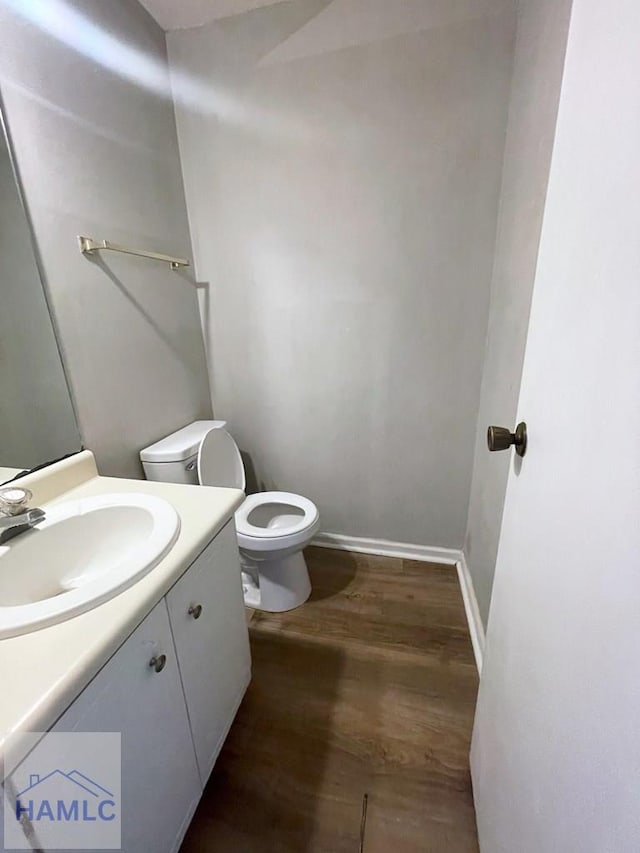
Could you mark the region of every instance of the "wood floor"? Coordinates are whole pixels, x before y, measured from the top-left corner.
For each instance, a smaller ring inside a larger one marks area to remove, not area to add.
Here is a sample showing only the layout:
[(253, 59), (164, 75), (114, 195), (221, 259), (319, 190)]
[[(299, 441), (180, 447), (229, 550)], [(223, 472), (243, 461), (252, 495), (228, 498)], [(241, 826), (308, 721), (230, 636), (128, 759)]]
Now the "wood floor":
[(255, 613), (250, 624), (254, 676), (180, 853), (359, 853), (363, 796), (368, 794), (363, 853), (474, 853), (478, 850), (468, 764), (469, 745), (477, 685), (477, 674), (454, 567), (311, 548), (306, 553), (313, 586), (312, 598), (300, 609), (282, 615)]

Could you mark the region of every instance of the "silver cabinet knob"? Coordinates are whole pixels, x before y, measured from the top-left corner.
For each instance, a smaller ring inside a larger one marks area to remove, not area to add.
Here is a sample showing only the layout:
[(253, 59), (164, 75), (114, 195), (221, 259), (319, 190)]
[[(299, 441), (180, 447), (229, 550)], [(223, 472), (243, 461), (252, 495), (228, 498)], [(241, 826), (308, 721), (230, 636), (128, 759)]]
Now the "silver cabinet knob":
[(191, 605), (188, 610), (188, 614), (194, 618), (195, 620), (199, 619), (202, 613), (203, 609), (202, 605), (199, 604), (195, 605)]
[(152, 657), (149, 663), (149, 667), (153, 668), (156, 673), (160, 673), (165, 667), (167, 660), (166, 654), (162, 654), (157, 656)]

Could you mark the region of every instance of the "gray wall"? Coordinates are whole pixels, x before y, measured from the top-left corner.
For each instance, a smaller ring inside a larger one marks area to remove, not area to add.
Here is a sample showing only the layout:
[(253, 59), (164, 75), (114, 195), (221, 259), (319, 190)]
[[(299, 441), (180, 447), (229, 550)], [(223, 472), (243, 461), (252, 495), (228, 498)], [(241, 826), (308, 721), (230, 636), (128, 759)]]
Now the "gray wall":
[(556, 121), (570, 14), (571, 0), (521, 0), (519, 5), (515, 60), (505, 157), (499, 221), (491, 295), (491, 306), (485, 356), (465, 551), (482, 617), (486, 626), (499, 539), (507, 479), (511, 454), (490, 454), (486, 447), (486, 430), (489, 423), (513, 427), (516, 415), (531, 300)]
[[(515, 22), (512, 4), (503, 0), (471, 0), (455, 3), (438, 0), (293, 0), (196, 29), (168, 34), (189, 214), (199, 277), (211, 283), (205, 308), (215, 412), (229, 421), (233, 433), (254, 464), (258, 486), (300, 492), (318, 502), (324, 531), (461, 548), (466, 524), (507, 114)], [(202, 89), (198, 110), (184, 106), (186, 75), (196, 76)]]
[[(193, 419), (210, 414), (210, 400), (195, 288), (181, 276), (156, 263), (126, 256), (104, 255), (104, 264), (83, 258), (76, 247), (76, 235), (83, 234), (186, 256), (191, 254), (172, 102), (169, 97), (165, 42), (163, 32), (135, 0), (80, 0), (66, 4), (70, 10), (51, 19), (59, 39), (75, 40), (102, 59), (87, 58), (1, 6), (0, 81), (24, 187), (46, 273), (46, 280), (85, 445), (96, 452), (101, 473), (117, 475), (142, 476), (137, 456), (139, 448)], [(124, 70), (145, 76), (158, 90), (158, 94), (119, 75)], [(25, 14), (47, 4), (22, 4)], [(91, 20), (91, 25), (73, 17), (74, 11)], [(116, 72), (100, 66), (100, 61), (115, 64)]]
[(15, 181), (8, 150), (0, 129), (0, 460), (0, 465), (19, 468), (32, 467), (79, 449), (81, 443), (35, 259), (30, 231)]

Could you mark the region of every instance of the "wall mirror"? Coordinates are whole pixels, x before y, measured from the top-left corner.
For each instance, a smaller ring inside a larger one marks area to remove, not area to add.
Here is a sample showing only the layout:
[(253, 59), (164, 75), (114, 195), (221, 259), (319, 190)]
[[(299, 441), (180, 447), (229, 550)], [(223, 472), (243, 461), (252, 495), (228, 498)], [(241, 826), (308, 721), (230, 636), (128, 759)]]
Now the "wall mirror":
[(0, 482), (6, 482), (19, 470), (32, 469), (81, 449), (81, 441), (57, 340), (48, 308), (45, 288), (28, 214), (12, 150), (10, 134), (0, 103), (0, 292), (2, 301), (0, 305)]

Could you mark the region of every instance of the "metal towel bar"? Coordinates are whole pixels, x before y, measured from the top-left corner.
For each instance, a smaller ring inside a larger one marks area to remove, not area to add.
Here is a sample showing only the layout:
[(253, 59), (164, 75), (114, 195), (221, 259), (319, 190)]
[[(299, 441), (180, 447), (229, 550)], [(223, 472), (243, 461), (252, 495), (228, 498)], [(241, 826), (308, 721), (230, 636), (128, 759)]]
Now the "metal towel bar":
[(107, 240), (97, 241), (92, 238), (84, 236), (79, 236), (78, 239), (80, 251), (86, 255), (92, 255), (101, 250), (108, 250), (137, 256), (168, 263), (173, 271), (190, 265), (188, 260), (159, 253), (144, 250), (125, 247)]

